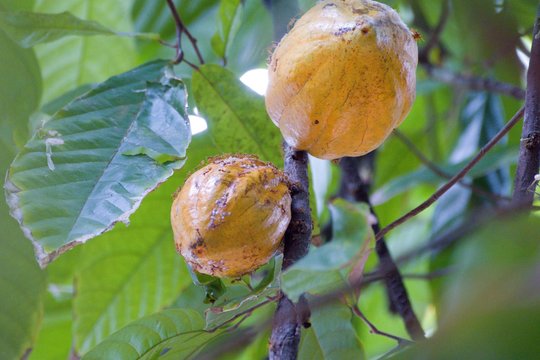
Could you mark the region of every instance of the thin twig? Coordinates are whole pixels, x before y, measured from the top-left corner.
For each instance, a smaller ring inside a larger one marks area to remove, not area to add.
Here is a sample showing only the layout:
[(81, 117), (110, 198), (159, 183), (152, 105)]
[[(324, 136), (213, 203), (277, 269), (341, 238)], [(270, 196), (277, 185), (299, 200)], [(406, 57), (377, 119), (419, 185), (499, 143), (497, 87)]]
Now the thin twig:
[(524, 109), (522, 106), (507, 124), (489, 141), (463, 169), (455, 175), (445, 184), (441, 187), (431, 196), (421, 204), (393, 222), (376, 234), (376, 240), (380, 239), (393, 229), (419, 214), (429, 207), (458, 182), (492, 149), (519, 121), (523, 117)]
[(175, 65), (183, 61), (191, 67), (197, 69), (198, 67), (186, 59), (182, 46), (182, 35), (186, 34), (199, 60), (200, 64), (204, 64), (204, 60), (199, 49), (197, 45), (197, 40), (189, 31), (182, 21), (180, 16), (173, 1), (174, 0), (166, 0), (169, 8), (171, 12), (175, 23), (176, 29), (176, 50)]
[[(448, 180), (452, 178), (452, 175), (446, 172), (439, 167), (432, 161), (427, 158), (416, 146), (407, 136), (397, 129), (394, 129), (393, 134), (398, 139), (430, 170), (435, 174), (444, 179)], [(463, 180), (461, 180), (457, 183), (461, 186), (469, 189), (480, 196), (487, 198), (496, 202), (501, 201), (511, 201), (512, 198), (497, 194), (492, 193), (483, 189), (468, 183)]]
[(513, 196), (514, 203), (532, 205), (534, 201), (534, 191), (529, 190), (531, 185), (535, 180), (535, 176), (538, 174), (540, 167), (540, 18), (540, 5), (537, 11), (537, 15), (532, 38), (533, 39), (529, 66), (527, 76), (527, 92), (525, 106), (524, 120), (521, 138), (520, 151), (518, 159)]
[(351, 306), (352, 312), (357, 316), (370, 328), (370, 332), (374, 334), (386, 337), (396, 341), (400, 344), (405, 344), (409, 345), (414, 344), (414, 342), (385, 332), (378, 329), (363, 313), (359, 308), (357, 304)]

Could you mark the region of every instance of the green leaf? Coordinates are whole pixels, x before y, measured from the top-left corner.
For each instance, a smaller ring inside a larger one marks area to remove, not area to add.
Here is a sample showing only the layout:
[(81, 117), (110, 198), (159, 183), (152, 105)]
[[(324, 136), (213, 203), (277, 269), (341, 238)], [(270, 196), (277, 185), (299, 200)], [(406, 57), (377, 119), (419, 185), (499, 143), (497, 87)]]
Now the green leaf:
[[(488, 142), (504, 125), (505, 119), (500, 97), (489, 93), (481, 92), (471, 94), (461, 114), (460, 120), (466, 128), (462, 132), (453, 152), (450, 156), (451, 161), (457, 159), (462, 160), (469, 155), (474, 155), (480, 148), (483, 144)], [(508, 166), (501, 166), (501, 167), (487, 173), (483, 176), (475, 180), (475, 186), (482, 187), (492, 192), (505, 194), (510, 192), (512, 181), (510, 177)], [(505, 136), (500, 142), (502, 146), (508, 144), (508, 136)]]
[(311, 328), (303, 329), (301, 341), (299, 345), (298, 356), (298, 360), (324, 360), (324, 356), (321, 348), (318, 342), (318, 340), (312, 327)]
[(221, 297), (225, 293), (226, 289), (224, 283), (220, 278), (205, 274), (198, 273), (192, 270), (192, 269), (188, 264), (188, 269), (189, 269), (192, 280), (195, 285), (204, 288), (204, 290), (206, 295), (203, 303), (213, 303)]
[(1, 0), (0, 3), (0, 10), (6, 10), (4, 9), (15, 10), (28, 11), (32, 11), (33, 8), (35, 4), (35, 0)]
[(256, 68), (266, 68), (268, 57), (269, 47), (273, 40), (271, 28), (273, 28), (272, 20), (270, 14), (267, 10), (260, 2), (254, 1), (242, 1), (243, 5), (239, 27), (235, 34), (234, 41), (229, 41), (229, 45), (227, 51), (227, 67), (233, 70), (236, 74), (241, 75), (247, 71)]
[(200, 113), (207, 119), (209, 130), (217, 147), (222, 152), (238, 152), (256, 154), (264, 159), (279, 164), (283, 163), (280, 152), (281, 137), (279, 131), (269, 118), (266, 112), (263, 98), (246, 87), (229, 71), (217, 65), (205, 65), (193, 74), (193, 92)]
[(219, 27), (211, 40), (211, 44), (213, 49), (219, 57), (225, 59), (228, 46), (232, 40), (239, 26), (238, 20), (241, 15), (242, 5), (241, 0), (221, 0), (218, 14), (219, 16)]
[(16, 149), (16, 145), (23, 145), (28, 135), (28, 119), (31, 113), (38, 107), (42, 92), (41, 72), (34, 51), (21, 48), (0, 30), (0, 47), (2, 51), (0, 58), (0, 98), (0, 142), (6, 146), (7, 153), (3, 153), (0, 157), (6, 157), (6, 161), (12, 159)]
[[(21, 359), (35, 342), (43, 314), (43, 299), (46, 288), (46, 277), (44, 272), (40, 270), (34, 259), (31, 245), (24, 237), (16, 223), (9, 215), (8, 207), (3, 197), (0, 201), (0, 295), (0, 359)], [(41, 94), (41, 77), (39, 68), (33, 51), (19, 47), (0, 30), (0, 47), (1, 51), (0, 62), (0, 100), (0, 173), (5, 174), (16, 151), (15, 142), (24, 143), (27, 139), (27, 128), (28, 118), (38, 105)], [(28, 1), (19, 1), (14, 5), (21, 6), (26, 5)]]
[[(72, 36), (62, 38), (56, 41), (37, 45), (35, 48), (42, 71), (45, 91), (43, 101), (47, 102), (79, 86), (90, 83), (99, 83), (114, 75), (130, 70), (141, 63), (137, 59), (137, 55), (134, 39), (115, 36), (92, 36), (76, 37)], [(67, 11), (82, 19), (97, 21), (105, 27), (127, 32), (132, 31), (132, 26), (127, 15), (127, 3), (113, 1), (109, 2), (80, 0), (72, 0), (68, 2), (58, 1), (39, 1), (34, 11), (42, 13), (58, 13)]]
[(40, 110), (43, 113), (51, 116), (55, 113), (60, 110), (71, 102), (93, 89), (97, 84), (85, 84), (67, 92), (55, 99), (43, 105)]
[(312, 310), (310, 320), (313, 330), (304, 335), (299, 351), (299, 359), (349, 360), (365, 359), (364, 350), (359, 340), (351, 323), (351, 319), (352, 315), (350, 310), (346, 305), (337, 302), (321, 307), (316, 307)]
[(359, 276), (372, 247), (374, 239), (371, 227), (368, 222), (369, 208), (366, 204), (358, 204), (350, 203), (342, 199), (337, 199), (330, 207), (332, 218), (333, 237), (331, 241), (318, 248), (311, 248), (308, 254), (284, 272), (282, 276), (282, 289), (292, 301), (297, 301), (303, 293), (319, 294), (347, 284), (347, 276), (353, 272), (349, 265), (354, 265), (354, 276)]
[[(118, 221), (127, 221), (131, 213), (135, 211), (146, 194), (173, 174), (173, 170), (181, 167), (190, 138), (190, 133), (185, 112), (185, 95), (182, 83), (174, 78), (167, 63), (161, 60), (140, 67), (129, 72), (109, 79), (55, 114), (33, 137), (15, 159), (10, 169), (6, 184), (6, 193), (12, 214), (20, 223), (27, 237), (33, 241), (38, 261), (44, 266), (60, 254), (79, 244), (108, 230)], [(162, 160), (172, 160), (166, 164)]]
[(54, 41), (62, 37), (72, 35), (115, 35), (113, 31), (94, 21), (86, 21), (74, 16), (70, 12), (65, 12), (57, 14), (50, 14), (27, 12), (20, 11), (14, 12), (2, 11), (0, 14), (0, 28), (21, 46), (26, 48), (34, 46), (35, 44)]
[(72, 303), (71, 299), (59, 299), (51, 294), (57, 291), (56, 284), (49, 284), (49, 293), (46, 298), (45, 303), (43, 322), (29, 358), (31, 360), (50, 360), (65, 359), (69, 358), (69, 354), (72, 346), (72, 337), (71, 333), (72, 323)]
[(0, 299), (0, 359), (17, 359), (22, 358), (24, 353), (33, 346), (42, 317), (42, 299), (45, 289), (45, 274), (39, 269), (32, 256), (32, 250), (28, 243), (22, 239), (16, 225), (7, 216), (7, 210), (2, 200), (0, 205), (2, 234), (0, 238), (0, 291), (2, 295)]
[(56, 14), (50, 14), (20, 11), (15, 12), (5, 11), (0, 11), (0, 28), (13, 40), (23, 47), (28, 48), (37, 44), (55, 41), (63, 37), (74, 35), (81, 36), (104, 35), (114, 35), (135, 36), (150, 39), (159, 39), (159, 36), (155, 34), (136, 34), (120, 33), (109, 29), (95, 21), (89, 21), (83, 20), (75, 16), (68, 12), (64, 12)]
[[(163, 192), (160, 197), (151, 199), (144, 204), (148, 207), (129, 228), (119, 228), (85, 247), (83, 253), (82, 264), (76, 275), (76, 295), (73, 309), (75, 316), (73, 329), (76, 349), (80, 354), (84, 354), (113, 332), (144, 315), (158, 311), (171, 304), (178, 295), (180, 289), (189, 284), (190, 278), (185, 265), (178, 254), (174, 250), (174, 244), (171, 232), (162, 226), (152, 225), (153, 216), (147, 214), (153, 208), (161, 214), (168, 215), (170, 206), (163, 206), (167, 201)], [(147, 221), (144, 217), (151, 217)]]
[[(112, 231), (107, 233), (77, 249), (80, 253), (76, 278), (76, 296), (74, 302), (74, 344), (78, 352), (83, 354), (116, 330), (141, 317), (156, 312), (173, 303), (182, 289), (186, 288), (191, 282), (187, 267), (174, 249), (174, 243), (170, 220), (170, 210), (173, 199), (171, 195), (184, 181), (188, 175), (203, 159), (216, 153), (205, 133), (194, 137), (188, 152), (188, 159), (185, 166), (166, 182), (144, 199), (138, 211), (134, 214), (129, 228), (119, 225)], [(59, 259), (70, 256), (71, 252)], [(50, 265), (56, 266), (58, 261)]]
[(123, 360), (138, 359), (183, 359), (192, 358), (209, 342), (220, 335), (220, 332), (209, 333), (203, 331), (204, 320), (200, 314), (193, 310), (187, 309), (168, 309), (156, 314), (148, 316), (134, 322), (112, 335), (83, 357), (84, 360), (119, 359)]

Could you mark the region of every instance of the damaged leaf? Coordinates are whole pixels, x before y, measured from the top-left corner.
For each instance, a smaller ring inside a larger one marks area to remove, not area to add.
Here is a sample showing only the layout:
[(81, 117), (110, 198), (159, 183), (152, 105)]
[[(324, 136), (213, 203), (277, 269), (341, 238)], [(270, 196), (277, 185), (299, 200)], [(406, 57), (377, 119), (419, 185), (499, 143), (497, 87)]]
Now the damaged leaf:
[(59, 111), (39, 129), (14, 160), (9, 171), (5, 186), (7, 199), (12, 214), (19, 222), (26, 236), (32, 240), (39, 263), (44, 266), (65, 251), (112, 228), (117, 221), (127, 222), (129, 217), (138, 207), (143, 198), (158, 185), (172, 175), (174, 169), (182, 168), (191, 136), (185, 108), (186, 95), (183, 83), (174, 77), (169, 64), (165, 61), (155, 61), (109, 79), (67, 105)]

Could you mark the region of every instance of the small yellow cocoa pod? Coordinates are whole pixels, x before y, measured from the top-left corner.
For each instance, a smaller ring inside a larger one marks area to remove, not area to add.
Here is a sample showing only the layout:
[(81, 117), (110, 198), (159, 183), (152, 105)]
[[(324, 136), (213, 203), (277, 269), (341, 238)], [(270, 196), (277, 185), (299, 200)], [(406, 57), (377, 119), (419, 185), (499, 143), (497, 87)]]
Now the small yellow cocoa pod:
[(285, 140), (296, 149), (308, 151), (311, 155), (325, 159), (334, 159), (346, 156), (360, 156), (377, 148), (404, 119), (410, 110), (415, 97), (416, 72), (418, 53), (415, 37), (392, 8), (374, 1), (366, 0), (326, 0), (320, 2), (299, 19), (275, 49), (269, 64), (269, 82), (266, 98), (266, 106), (270, 117), (280, 129)]
[(274, 166), (251, 156), (235, 156), (215, 158), (207, 165), (190, 176), (175, 197), (171, 211), (171, 221), (177, 250), (195, 271), (219, 277), (237, 277), (249, 273), (269, 261), (279, 247), (291, 217), (291, 198), (287, 181), (283, 173)]

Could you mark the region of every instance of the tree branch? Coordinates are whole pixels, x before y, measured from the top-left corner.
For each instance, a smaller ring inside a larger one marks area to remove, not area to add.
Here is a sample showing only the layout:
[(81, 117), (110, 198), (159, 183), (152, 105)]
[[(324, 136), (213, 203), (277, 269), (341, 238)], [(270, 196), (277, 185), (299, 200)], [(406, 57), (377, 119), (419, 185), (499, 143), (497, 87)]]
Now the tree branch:
[[(420, 323), (415, 314), (402, 278), (398, 268), (394, 262), (384, 239), (380, 238), (376, 243), (375, 249), (379, 259), (380, 267), (379, 271), (383, 274), (386, 287), (390, 303), (390, 307), (393, 312), (397, 312), (402, 318), (405, 324), (407, 330), (412, 339), (419, 340), (424, 338), (424, 333)], [(377, 217), (371, 205), (368, 193), (373, 173), (373, 167), (375, 151), (362, 157), (353, 158), (349, 157), (342, 158), (339, 163), (342, 173), (339, 196), (350, 201), (367, 203), (373, 216)], [(380, 230), (377, 218), (377, 222), (372, 225), (373, 231), (377, 234)], [(360, 174), (365, 174), (362, 178)]]
[(192, 35), (184, 24), (177, 10), (173, 0), (166, 0), (169, 8), (171, 12), (175, 23), (176, 29), (176, 38), (177, 36), (176, 45), (176, 54), (175, 63), (177, 64), (183, 61), (190, 66), (195, 69), (197, 69), (197, 66), (185, 59), (184, 52), (182, 48), (182, 35), (185, 34), (190, 42), (199, 60), (200, 64), (204, 64), (204, 60), (200, 51), (197, 44), (197, 39)]
[[(291, 184), (292, 203), (291, 208), (291, 221), (284, 237), (284, 254), (283, 269), (286, 269), (307, 254), (311, 240), (312, 222), (309, 201), (308, 156), (305, 151), (298, 151), (284, 142), (284, 155), (285, 161), (284, 168)], [(270, 360), (278, 360), (296, 359), (300, 337), (301, 326), (309, 315), (302, 307), (295, 306), (283, 293), (274, 316), (273, 327), (270, 342), (270, 349), (269, 356)]]
[(533, 33), (533, 39), (529, 67), (527, 75), (527, 86), (524, 118), (519, 155), (514, 188), (513, 199), (515, 203), (531, 206), (534, 200), (534, 190), (530, 189), (535, 180), (535, 175), (539, 174), (540, 164), (540, 5), (537, 11), (537, 15)]
[(523, 115), (524, 109), (522, 106), (518, 111), (506, 125), (490, 140), (462, 170), (455, 175), (445, 184), (441, 187), (429, 198), (421, 204), (412, 210), (396, 220), (384, 228), (376, 234), (376, 240), (378, 240), (385, 236), (388, 232), (412, 218), (414, 217), (429, 207), (435, 202), (453, 186), (461, 180), (505, 135), (509, 132), (511, 128), (517, 124)]

